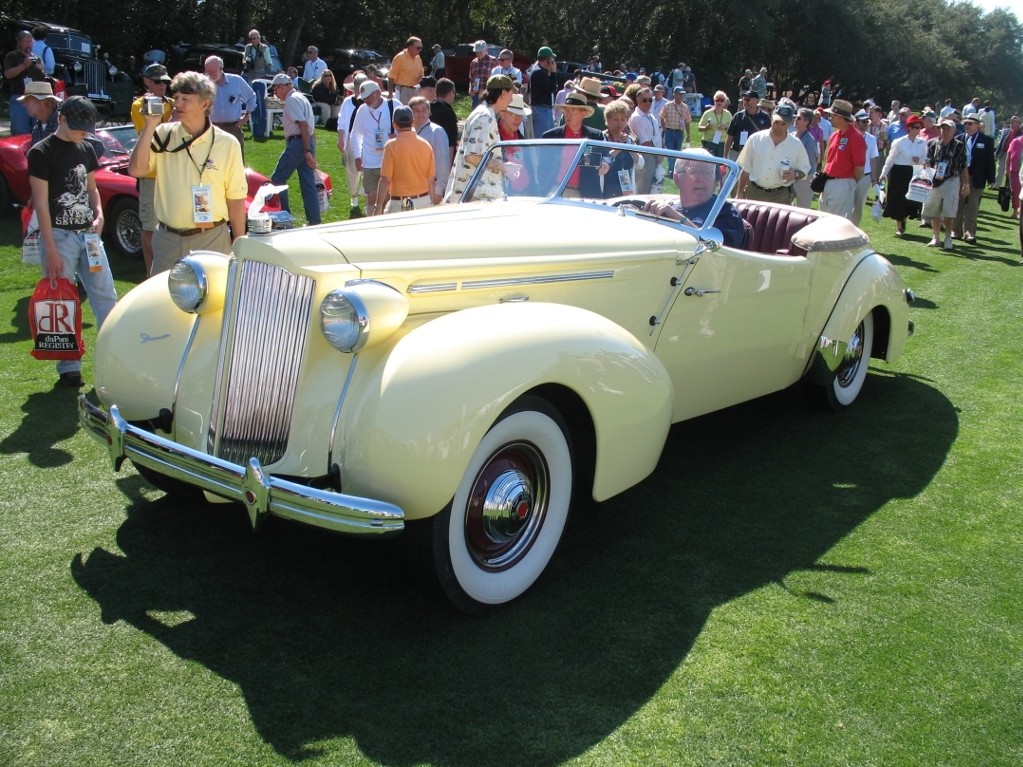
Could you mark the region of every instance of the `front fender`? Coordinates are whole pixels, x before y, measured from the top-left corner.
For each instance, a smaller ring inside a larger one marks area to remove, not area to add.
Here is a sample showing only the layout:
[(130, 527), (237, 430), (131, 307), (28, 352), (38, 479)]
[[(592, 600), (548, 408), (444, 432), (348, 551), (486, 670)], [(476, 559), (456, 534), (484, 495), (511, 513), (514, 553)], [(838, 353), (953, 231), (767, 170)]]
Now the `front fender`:
[(179, 310), (170, 299), (166, 272), (149, 278), (120, 299), (105, 321), (98, 335), (95, 354), (95, 381), (98, 398), (106, 405), (117, 404), (123, 417), (129, 421), (154, 418), (162, 407), (171, 407), (180, 365), (185, 354), (197, 317)]
[[(810, 379), (822, 384), (830, 383), (832, 375), (844, 357), (847, 343), (861, 320), (869, 313), (875, 312), (875, 333), (874, 356), (881, 356), (890, 363), (902, 353), (910, 333), (909, 314), (905, 286), (890, 262), (875, 252), (859, 261), (849, 276), (819, 336), (808, 374)], [(877, 338), (878, 330), (887, 331), (885, 337)]]
[(596, 460), (593, 496), (600, 501), (640, 481), (655, 468), (670, 425), (674, 395), (667, 372), (657, 358), (627, 331), (593, 312), (561, 305), (520, 303), (485, 306), (445, 315), (413, 329), (389, 349), (374, 349), (360, 355), (355, 383), (346, 397), (336, 439), (340, 447), (342, 483), (347, 491), (385, 499), (400, 505), (410, 520), (436, 514), (450, 501), (477, 444), (507, 406), (524, 393), (548, 383), (564, 386), (576, 393), (591, 414), (596, 438)]

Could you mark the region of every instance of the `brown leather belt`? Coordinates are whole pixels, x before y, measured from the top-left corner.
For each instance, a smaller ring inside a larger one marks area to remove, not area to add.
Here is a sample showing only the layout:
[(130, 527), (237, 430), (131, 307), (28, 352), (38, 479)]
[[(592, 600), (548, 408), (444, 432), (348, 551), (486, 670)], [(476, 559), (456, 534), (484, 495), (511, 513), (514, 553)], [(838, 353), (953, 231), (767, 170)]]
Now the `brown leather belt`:
[(194, 228), (186, 229), (180, 229), (172, 227), (160, 222), (159, 227), (170, 233), (183, 237), (193, 236), (223, 225), (227, 223), (225, 219), (205, 225), (201, 225)]

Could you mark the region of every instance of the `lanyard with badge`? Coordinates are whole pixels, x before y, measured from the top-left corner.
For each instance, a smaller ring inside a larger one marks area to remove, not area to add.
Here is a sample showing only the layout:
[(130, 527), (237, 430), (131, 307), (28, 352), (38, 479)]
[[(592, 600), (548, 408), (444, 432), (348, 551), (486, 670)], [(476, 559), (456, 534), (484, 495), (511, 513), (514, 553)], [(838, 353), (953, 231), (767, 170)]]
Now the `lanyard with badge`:
[(383, 114), (383, 110), (387, 107), (385, 102), (379, 109), (378, 115), (370, 108), (369, 114), (376, 124), (376, 128), (374, 132), (374, 148), (378, 151), (382, 151), (387, 139), (385, 132), (381, 127), (381, 121)]
[[(159, 132), (153, 136), (153, 151), (160, 153), (166, 152), (175, 153), (185, 149), (192, 164), (196, 169), (199, 175), (199, 184), (192, 186), (192, 197), (193, 219), (196, 224), (213, 224), (212, 197), (212, 186), (202, 184), (202, 177), (205, 169), (210, 161), (216, 132), (208, 120), (203, 130), (198, 134), (188, 139), (183, 139), (180, 145), (172, 149), (167, 148), (171, 135), (169, 131), (162, 139)], [(190, 146), (208, 130), (212, 130), (211, 141), (207, 157), (202, 164), (197, 164), (190, 151)]]
[(192, 164), (199, 174), (199, 184), (192, 185), (192, 197), (193, 219), (196, 224), (213, 224), (212, 197), (212, 186), (202, 184), (202, 177), (211, 157), (216, 134), (211, 128), (211, 141), (207, 156), (201, 165), (196, 163), (190, 151), (190, 146), (200, 137), (197, 136), (188, 141), (183, 142), (182, 146), (185, 150)]

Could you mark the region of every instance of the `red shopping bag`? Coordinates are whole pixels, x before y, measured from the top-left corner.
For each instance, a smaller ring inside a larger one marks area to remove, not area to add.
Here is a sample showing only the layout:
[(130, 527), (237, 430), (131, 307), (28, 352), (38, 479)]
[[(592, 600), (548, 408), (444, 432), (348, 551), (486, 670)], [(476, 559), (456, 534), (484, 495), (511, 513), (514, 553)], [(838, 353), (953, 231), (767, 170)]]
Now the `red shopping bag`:
[(82, 331), (81, 306), (76, 285), (67, 278), (59, 278), (53, 281), (45, 277), (38, 282), (29, 304), (29, 321), (34, 347), (31, 351), (32, 357), (42, 360), (79, 360), (86, 351)]

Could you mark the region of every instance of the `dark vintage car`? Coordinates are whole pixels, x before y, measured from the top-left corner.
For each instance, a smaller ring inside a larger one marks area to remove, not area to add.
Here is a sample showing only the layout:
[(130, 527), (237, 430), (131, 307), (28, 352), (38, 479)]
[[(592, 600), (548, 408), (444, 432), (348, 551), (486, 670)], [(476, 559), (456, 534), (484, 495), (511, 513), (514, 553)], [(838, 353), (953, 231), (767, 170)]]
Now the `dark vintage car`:
[[(130, 153), (139, 136), (130, 124), (97, 130), (97, 136), (103, 143), (104, 151), (96, 177), (104, 210), (105, 226), (103, 234), (107, 246), (128, 257), (141, 257), (141, 222), (139, 217), (136, 179), (127, 174), (127, 166)], [(30, 137), (23, 135), (0, 138), (0, 216), (12, 210), (15, 205), (24, 206), (29, 202), (30, 193), (26, 154)], [(267, 179), (262, 174), (247, 168), (248, 202)], [(267, 210), (279, 209), (277, 197), (272, 197)], [(330, 190), (330, 181), (325, 179), (326, 188)]]
[(365, 70), (368, 65), (375, 65), (380, 79), (386, 79), (389, 69), (391, 58), (374, 49), (364, 48), (335, 48), (325, 51), (321, 51), (320, 56), (327, 64), (329, 69), (333, 72), (338, 81), (342, 81), (356, 70)]
[(88, 96), (103, 113), (111, 110), (114, 102), (112, 85), (121, 81), (130, 81), (130, 75), (121, 71), (104, 56), (99, 55), (100, 46), (93, 43), (92, 38), (84, 32), (55, 23), (29, 19), (16, 19), (0, 16), (0, 23), (8, 49), (13, 47), (13, 42), (18, 32), (43, 27), (47, 29), (46, 44), (53, 52), (55, 63), (53, 76), (63, 82), (68, 94)]
[[(476, 55), (473, 51), (473, 43), (458, 44), (452, 52), (445, 51), (445, 76), (453, 81), (458, 88), (464, 89), (468, 83), (470, 63)], [(524, 77), (527, 69), (534, 63), (535, 58), (523, 53), (513, 51), (513, 65), (522, 71)], [(488, 44), (488, 53), (496, 58), (504, 47), (496, 44)]]

